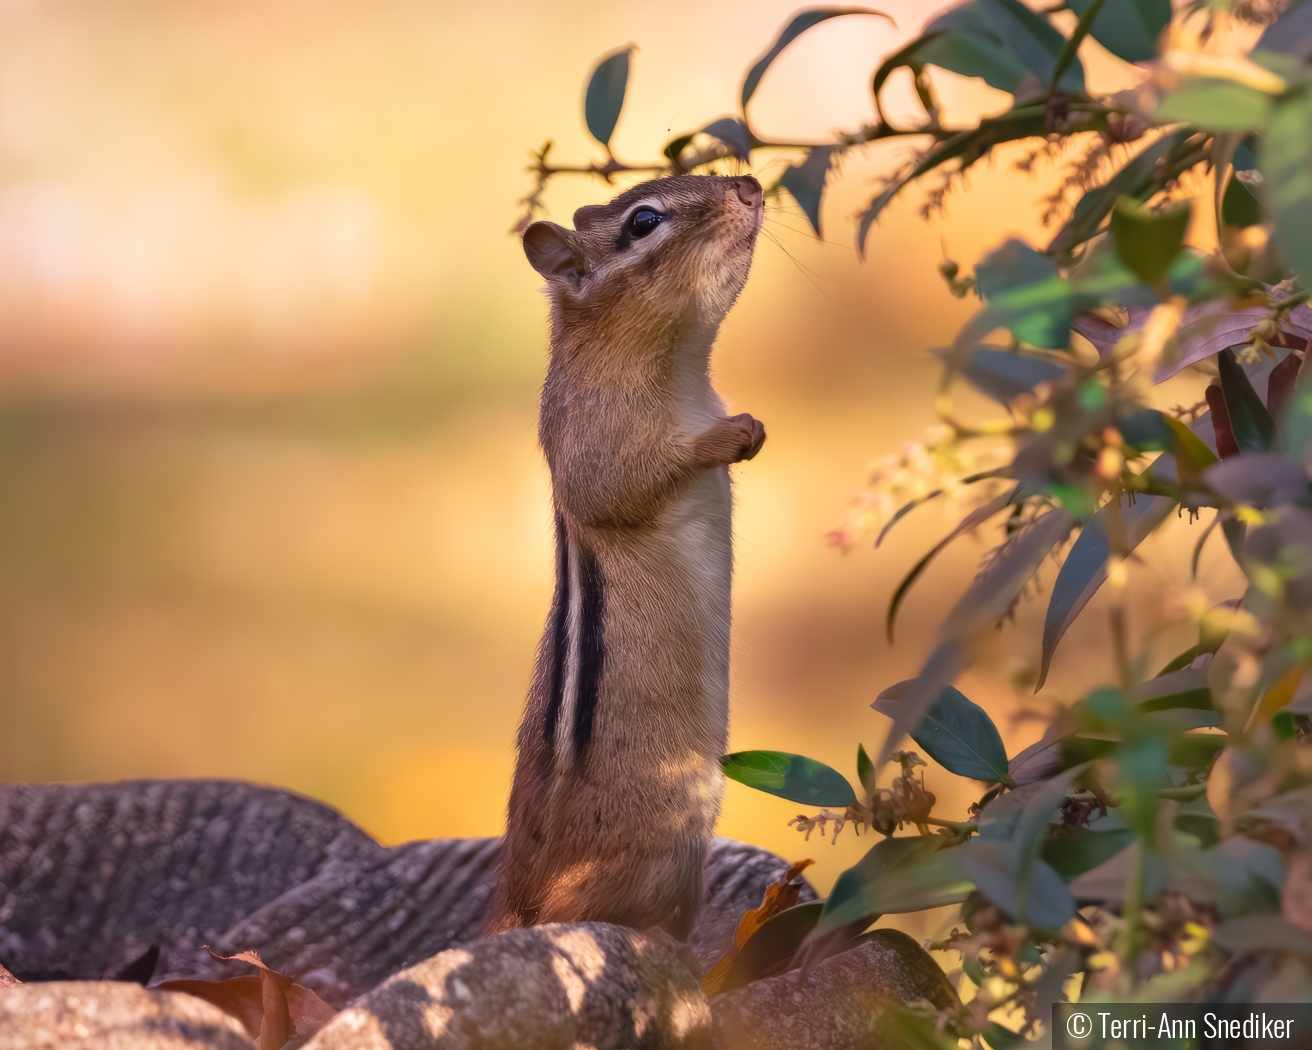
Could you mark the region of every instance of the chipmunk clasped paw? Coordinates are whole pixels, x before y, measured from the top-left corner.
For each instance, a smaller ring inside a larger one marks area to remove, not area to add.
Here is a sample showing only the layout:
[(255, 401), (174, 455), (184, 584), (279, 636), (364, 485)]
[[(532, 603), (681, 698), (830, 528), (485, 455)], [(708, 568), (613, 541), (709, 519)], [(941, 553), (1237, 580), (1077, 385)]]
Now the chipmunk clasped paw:
[(752, 459), (760, 450), (764, 443), (766, 436), (764, 425), (746, 412), (719, 420), (708, 430), (697, 436), (696, 445), (706, 466), (712, 466), (722, 464), (727, 465)]

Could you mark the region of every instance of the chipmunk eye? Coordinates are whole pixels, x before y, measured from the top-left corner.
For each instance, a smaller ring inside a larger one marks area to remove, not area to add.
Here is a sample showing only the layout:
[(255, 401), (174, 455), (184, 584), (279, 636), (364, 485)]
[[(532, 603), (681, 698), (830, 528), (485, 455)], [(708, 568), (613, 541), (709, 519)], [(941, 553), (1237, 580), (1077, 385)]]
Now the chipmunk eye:
[(633, 238), (640, 238), (646, 236), (657, 228), (665, 216), (651, 208), (642, 207), (636, 210), (629, 218), (627, 224), (628, 230)]

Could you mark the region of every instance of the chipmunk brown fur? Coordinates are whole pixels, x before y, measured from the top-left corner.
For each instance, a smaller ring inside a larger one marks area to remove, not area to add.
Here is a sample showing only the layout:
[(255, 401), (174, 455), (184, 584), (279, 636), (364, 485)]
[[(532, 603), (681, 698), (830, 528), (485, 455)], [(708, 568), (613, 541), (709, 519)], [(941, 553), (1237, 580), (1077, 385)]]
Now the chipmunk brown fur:
[(727, 744), (731, 566), (731, 493), (727, 465), (754, 457), (766, 437), (760, 423), (746, 415), (728, 416), (708, 377), (708, 359), (720, 325), (746, 282), (762, 217), (762, 188), (753, 177), (678, 176), (647, 181), (604, 205), (577, 210), (574, 231), (540, 221), (524, 233), (525, 254), (547, 281), (552, 310), (550, 363), (542, 394), (539, 435), (551, 472), (556, 525), (556, 589), (522, 722), (499, 878), (488, 932), (541, 923), (596, 920), (687, 935), (701, 904), (703, 859), (719, 810), (723, 781), (719, 760)]

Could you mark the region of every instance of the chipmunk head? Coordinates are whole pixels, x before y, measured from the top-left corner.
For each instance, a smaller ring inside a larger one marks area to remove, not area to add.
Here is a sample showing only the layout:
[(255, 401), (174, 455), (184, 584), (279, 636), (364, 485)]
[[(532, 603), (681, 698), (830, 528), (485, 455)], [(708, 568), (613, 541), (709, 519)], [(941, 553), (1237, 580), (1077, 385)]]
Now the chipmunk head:
[(574, 215), (574, 231), (548, 222), (535, 222), (524, 234), (524, 247), (531, 265), (547, 279), (549, 292), (562, 321), (574, 317), (594, 325), (646, 326), (694, 321), (718, 326), (746, 282), (763, 213), (763, 191), (756, 178), (683, 175), (656, 179), (631, 188), (607, 204), (580, 208)]

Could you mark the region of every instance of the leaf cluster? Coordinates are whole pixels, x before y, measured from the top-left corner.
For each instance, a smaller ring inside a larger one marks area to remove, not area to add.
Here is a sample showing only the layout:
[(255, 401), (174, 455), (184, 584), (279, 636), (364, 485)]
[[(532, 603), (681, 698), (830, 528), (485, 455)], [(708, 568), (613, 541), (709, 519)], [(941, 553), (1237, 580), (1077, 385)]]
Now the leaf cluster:
[[(608, 159), (580, 170), (608, 178), (622, 171), (686, 172), (793, 157), (771, 188), (791, 195), (819, 232), (824, 195), (842, 155), (887, 138), (918, 135), (928, 146), (875, 192), (856, 221), (859, 249), (886, 208), (915, 183), (926, 187), (932, 207), (949, 181), (1005, 143), (1025, 141), (1058, 153), (1077, 141), (1088, 146), (1064, 220), (1046, 245), (1006, 240), (965, 275), (950, 260), (940, 269), (954, 296), (977, 295), (980, 307), (946, 349), (936, 407), (946, 433), (936, 452), (1002, 441), (1002, 464), (960, 480), (980, 493), (976, 506), (918, 562), (892, 596), (887, 621), (890, 639), (901, 604), (933, 559), (962, 534), (997, 527), (1001, 539), (945, 616), (917, 676), (884, 689), (872, 706), (890, 722), (874, 759), (858, 744), (855, 783), (821, 762), (778, 750), (726, 755), (727, 777), (807, 807), (797, 828), (879, 833), (865, 857), (840, 876), (827, 900), (757, 914), (725, 968), (737, 983), (820, 960), (855, 943), (881, 916), (958, 905), (957, 921), (934, 946), (958, 954), (976, 997), (897, 1014), (907, 1045), (939, 1046), (962, 1038), (1000, 1050), (1036, 1035), (1077, 974), (1077, 997), (1228, 1000), (1312, 993), (1312, 760), (1312, 383), (1305, 368), (1312, 318), (1312, 4), (1290, 5), (1248, 50), (1232, 28), (1265, 7), (1147, 0), (1069, 0), (1062, 20), (1013, 0), (968, 0), (936, 17), (872, 73), (873, 122), (822, 143), (769, 142), (752, 130), (747, 107), (771, 64), (796, 38), (827, 19), (875, 14), (863, 8), (815, 8), (795, 14), (744, 78), (740, 112), (666, 142), (660, 163), (628, 167), (608, 150), (626, 92), (629, 51), (606, 58), (589, 81), (585, 119)], [(1058, 711), (1040, 740), (1009, 757), (992, 717), (955, 687), (983, 634), (1007, 618), (1047, 561), (1060, 557), (1035, 652), (1041, 690), (1067, 630), (1101, 591), (1111, 628), (1112, 647), (1078, 701)], [(1244, 592), (1212, 608), (1195, 594), (1186, 602), (1198, 641), (1152, 674), (1151, 637), (1131, 630), (1125, 592), (1138, 547), (1177, 517), (1203, 518), (1191, 561), (1216, 532), (1246, 580)], [(933, 70), (978, 78), (1013, 97), (1007, 111), (963, 129), (943, 127)], [(1142, 71), (1142, 87), (1110, 98), (1090, 93), (1080, 58), (1089, 40)], [(954, 820), (939, 814), (932, 779), (943, 774), (979, 782), (978, 802)], [(882, 94), (899, 71), (910, 74), (922, 113), (904, 126), (888, 120)], [(1154, 405), (1157, 385), (1184, 372), (1202, 387), (1197, 405), (1166, 411)], [(952, 394), (964, 383), (997, 406), (998, 418), (974, 423), (957, 415)], [(945, 493), (929, 484), (892, 513), (880, 536)], [(1215, 215), (1215, 248), (1195, 248), (1201, 215)], [(538, 194), (553, 174), (544, 150), (537, 156)]]

